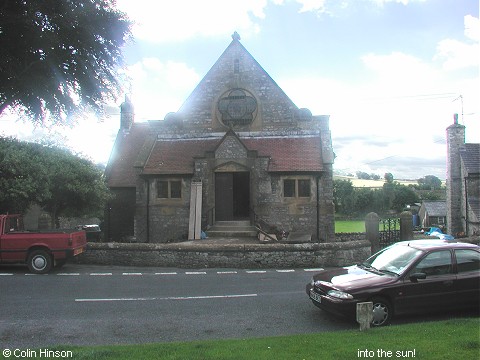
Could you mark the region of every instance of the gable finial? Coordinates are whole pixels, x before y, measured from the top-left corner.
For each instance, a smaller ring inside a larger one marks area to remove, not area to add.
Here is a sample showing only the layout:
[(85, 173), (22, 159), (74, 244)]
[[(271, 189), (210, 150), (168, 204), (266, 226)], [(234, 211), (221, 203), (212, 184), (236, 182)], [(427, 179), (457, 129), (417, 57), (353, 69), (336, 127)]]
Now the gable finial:
[(239, 41), (241, 39), (240, 36), (237, 31), (234, 31), (233, 35), (232, 33), (232, 39), (235, 41)]

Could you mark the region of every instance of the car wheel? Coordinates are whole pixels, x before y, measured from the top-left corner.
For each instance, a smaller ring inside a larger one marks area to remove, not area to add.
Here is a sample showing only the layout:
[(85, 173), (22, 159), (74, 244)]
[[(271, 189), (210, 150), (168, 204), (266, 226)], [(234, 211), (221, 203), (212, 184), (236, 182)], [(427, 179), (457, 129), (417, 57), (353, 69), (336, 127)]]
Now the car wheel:
[(389, 301), (383, 298), (378, 297), (371, 299), (373, 306), (373, 317), (371, 325), (374, 326), (382, 326), (387, 325), (390, 321), (393, 315), (393, 308)]
[(51, 270), (52, 264), (52, 260), (51, 256), (47, 251), (43, 250), (35, 250), (30, 253), (27, 262), (30, 272), (37, 274), (41, 274), (46, 273)]

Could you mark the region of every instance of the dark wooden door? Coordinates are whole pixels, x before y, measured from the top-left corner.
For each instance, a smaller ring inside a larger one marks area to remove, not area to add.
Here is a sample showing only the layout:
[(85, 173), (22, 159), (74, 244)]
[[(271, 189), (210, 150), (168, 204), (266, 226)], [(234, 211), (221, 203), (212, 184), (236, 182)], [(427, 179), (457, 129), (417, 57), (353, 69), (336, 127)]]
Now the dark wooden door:
[(218, 221), (224, 221), (233, 220), (233, 173), (215, 173), (215, 219)]

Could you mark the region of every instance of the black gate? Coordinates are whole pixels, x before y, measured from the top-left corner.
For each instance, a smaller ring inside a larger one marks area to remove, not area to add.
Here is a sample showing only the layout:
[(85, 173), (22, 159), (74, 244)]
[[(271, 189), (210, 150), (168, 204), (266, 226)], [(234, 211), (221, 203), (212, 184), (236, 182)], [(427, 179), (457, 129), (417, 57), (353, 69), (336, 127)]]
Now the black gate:
[(386, 247), (400, 240), (400, 218), (390, 218), (388, 219), (381, 219), (380, 222), (379, 241), (381, 249), (382, 248)]

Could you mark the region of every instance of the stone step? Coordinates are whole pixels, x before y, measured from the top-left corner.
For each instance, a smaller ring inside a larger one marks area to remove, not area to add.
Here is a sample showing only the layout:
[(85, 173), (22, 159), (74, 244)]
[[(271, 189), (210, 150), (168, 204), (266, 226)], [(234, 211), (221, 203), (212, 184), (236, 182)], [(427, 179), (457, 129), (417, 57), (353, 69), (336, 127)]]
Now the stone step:
[(257, 233), (256, 229), (250, 225), (250, 221), (246, 220), (240, 221), (219, 221), (206, 232), (209, 237), (256, 237)]

